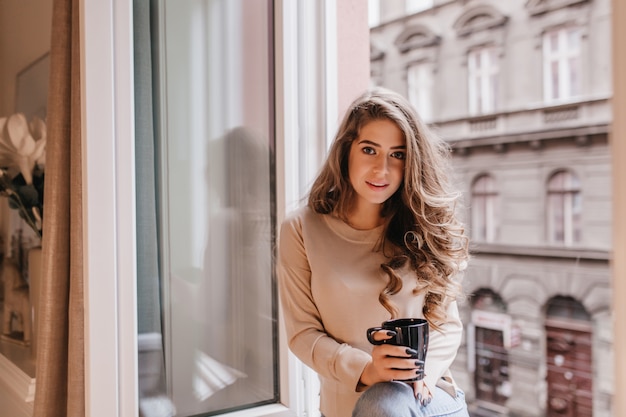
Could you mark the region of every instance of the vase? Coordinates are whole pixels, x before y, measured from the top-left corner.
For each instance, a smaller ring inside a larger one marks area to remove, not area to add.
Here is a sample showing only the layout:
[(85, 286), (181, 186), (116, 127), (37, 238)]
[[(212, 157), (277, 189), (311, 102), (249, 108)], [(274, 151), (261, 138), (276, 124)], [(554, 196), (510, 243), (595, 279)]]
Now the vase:
[(32, 316), (32, 328), (31, 342), (30, 344), (32, 357), (36, 358), (37, 349), (38, 329), (37, 325), (39, 308), (39, 290), (41, 281), (42, 269), (42, 251), (41, 247), (34, 247), (28, 250), (28, 270), (29, 290), (29, 294)]

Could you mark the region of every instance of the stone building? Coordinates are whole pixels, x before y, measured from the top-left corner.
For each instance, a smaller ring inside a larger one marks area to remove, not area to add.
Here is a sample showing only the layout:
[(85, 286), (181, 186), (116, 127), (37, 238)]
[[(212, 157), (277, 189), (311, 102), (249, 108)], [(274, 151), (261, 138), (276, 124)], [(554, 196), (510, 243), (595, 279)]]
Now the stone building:
[(372, 84), (381, 85), (405, 94), (413, 102), (426, 122), (451, 144), (457, 183), (464, 194), (463, 214), (470, 234), (473, 257), (464, 280), (469, 297), (461, 306), (466, 329), (465, 340), (455, 363), (455, 376), (467, 395), (474, 416), (612, 416), (613, 381), (610, 256), (611, 252), (611, 162), (608, 138), (611, 121), (611, 4), (609, 0), (475, 0), (440, 1), (385, 0), (370, 2)]

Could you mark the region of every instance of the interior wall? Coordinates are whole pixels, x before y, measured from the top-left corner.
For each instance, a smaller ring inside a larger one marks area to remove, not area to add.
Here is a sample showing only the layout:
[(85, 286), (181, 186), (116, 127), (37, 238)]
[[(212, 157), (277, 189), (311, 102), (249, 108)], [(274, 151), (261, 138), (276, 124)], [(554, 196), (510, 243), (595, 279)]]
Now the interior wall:
[(0, 0), (0, 92), (0, 117), (7, 116), (15, 111), (16, 98), (15, 98), (17, 74), (48, 52), (50, 47), (52, 0)]

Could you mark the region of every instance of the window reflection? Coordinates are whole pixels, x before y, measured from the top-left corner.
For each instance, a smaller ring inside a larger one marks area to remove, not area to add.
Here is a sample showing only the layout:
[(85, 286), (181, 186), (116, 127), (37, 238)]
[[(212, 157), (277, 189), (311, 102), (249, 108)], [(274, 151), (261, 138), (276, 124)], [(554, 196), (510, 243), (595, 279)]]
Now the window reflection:
[[(158, 252), (144, 256), (159, 265), (158, 291), (149, 297), (140, 292), (138, 301), (140, 322), (155, 311), (146, 307), (156, 302), (163, 323), (153, 331), (139, 335), (140, 414), (147, 417), (211, 415), (277, 401), (276, 314), (273, 280), (273, 243), (274, 195), (271, 171), (273, 154), (273, 99), (271, 86), (272, 2), (239, 0), (187, 1), (163, 0), (151, 21), (151, 44), (158, 54), (153, 60), (154, 102), (159, 104), (151, 116), (160, 133), (155, 135), (154, 163), (158, 232), (154, 238), (158, 243)], [(153, 278), (140, 272), (138, 288), (155, 287), (143, 284)], [(138, 219), (144, 214), (149, 204), (138, 204)], [(138, 188), (146, 187), (145, 177), (138, 174)], [(139, 234), (138, 247), (151, 238)], [(138, 73), (138, 80), (146, 79), (146, 71)], [(145, 147), (137, 150), (145, 160)]]

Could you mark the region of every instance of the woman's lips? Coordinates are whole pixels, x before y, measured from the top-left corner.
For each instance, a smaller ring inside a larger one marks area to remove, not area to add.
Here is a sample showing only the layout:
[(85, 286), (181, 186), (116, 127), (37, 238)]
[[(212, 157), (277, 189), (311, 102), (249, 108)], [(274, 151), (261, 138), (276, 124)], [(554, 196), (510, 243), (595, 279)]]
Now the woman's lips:
[(371, 188), (375, 190), (381, 190), (386, 188), (390, 184), (385, 183), (381, 183), (375, 182), (366, 181), (367, 185)]

